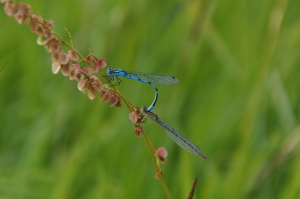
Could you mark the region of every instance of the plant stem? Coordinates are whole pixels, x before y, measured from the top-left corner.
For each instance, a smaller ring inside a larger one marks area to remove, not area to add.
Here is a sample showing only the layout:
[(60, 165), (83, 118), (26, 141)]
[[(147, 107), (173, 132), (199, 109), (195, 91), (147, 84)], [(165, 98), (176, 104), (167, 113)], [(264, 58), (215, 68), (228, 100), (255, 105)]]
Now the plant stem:
[(143, 136), (144, 140), (146, 144), (152, 160), (154, 166), (156, 171), (157, 176), (167, 197), (168, 199), (172, 199), (171, 195), (163, 179), (163, 177), (160, 171), (160, 168), (158, 164), (157, 163), (155, 155), (154, 157), (153, 147), (145, 132), (144, 131)]

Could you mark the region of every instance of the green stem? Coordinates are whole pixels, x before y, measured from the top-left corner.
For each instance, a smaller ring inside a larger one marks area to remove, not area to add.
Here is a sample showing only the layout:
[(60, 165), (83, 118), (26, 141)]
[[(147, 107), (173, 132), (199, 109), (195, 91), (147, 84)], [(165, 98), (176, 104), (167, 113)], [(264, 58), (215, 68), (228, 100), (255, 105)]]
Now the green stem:
[(74, 51), (74, 53), (78, 55), (83, 61), (84, 62), (86, 62), (86, 59), (78, 52), (74, 49), (74, 47), (62, 39), (58, 34), (54, 32), (54, 35), (65, 45)]
[(154, 156), (153, 147), (145, 132), (143, 132), (143, 137), (146, 144), (152, 160), (153, 164), (155, 168), (158, 179), (160, 182), (166, 195), (168, 199), (172, 199), (171, 195), (163, 179), (163, 177), (160, 171), (160, 168), (156, 160), (156, 157)]

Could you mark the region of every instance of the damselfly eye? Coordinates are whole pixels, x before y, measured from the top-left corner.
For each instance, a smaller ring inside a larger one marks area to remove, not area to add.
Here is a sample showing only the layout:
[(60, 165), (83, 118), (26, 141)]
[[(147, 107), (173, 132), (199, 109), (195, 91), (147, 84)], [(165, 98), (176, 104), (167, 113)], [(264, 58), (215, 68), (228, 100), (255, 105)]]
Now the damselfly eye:
[(106, 72), (108, 74), (112, 74), (112, 68), (108, 68)]

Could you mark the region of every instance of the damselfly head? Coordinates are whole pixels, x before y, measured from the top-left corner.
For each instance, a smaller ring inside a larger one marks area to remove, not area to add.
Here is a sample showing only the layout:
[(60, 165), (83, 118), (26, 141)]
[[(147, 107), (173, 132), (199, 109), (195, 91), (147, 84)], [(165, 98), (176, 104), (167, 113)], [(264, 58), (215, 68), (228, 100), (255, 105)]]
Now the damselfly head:
[(140, 108), (140, 112), (142, 113), (147, 112), (147, 108), (148, 107), (144, 106)]
[(106, 72), (108, 74), (112, 74), (113, 72), (112, 68), (108, 68)]

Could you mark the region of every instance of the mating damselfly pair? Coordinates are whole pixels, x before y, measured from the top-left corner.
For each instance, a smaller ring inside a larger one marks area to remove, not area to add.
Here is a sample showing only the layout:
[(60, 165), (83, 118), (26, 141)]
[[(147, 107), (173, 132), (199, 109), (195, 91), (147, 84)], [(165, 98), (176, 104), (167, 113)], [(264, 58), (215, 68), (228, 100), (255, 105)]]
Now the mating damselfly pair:
[(178, 79), (176, 77), (167, 75), (153, 74), (143, 73), (131, 71), (119, 70), (113, 70), (112, 68), (108, 68), (107, 71), (109, 80), (112, 81), (115, 77), (117, 81), (116, 85), (120, 85), (121, 81), (122, 82), (120, 78), (118, 77), (124, 77), (129, 79), (133, 79), (138, 81), (150, 84), (154, 89), (156, 92), (154, 100), (147, 110), (150, 111), (153, 109), (157, 101), (158, 97), (158, 90), (154, 84), (159, 85), (170, 85), (178, 83)]
[(116, 70), (111, 69), (113, 68), (108, 68), (107, 71), (109, 81), (117, 80), (117, 83), (114, 85), (120, 85), (121, 81), (120, 77), (124, 77), (129, 79), (133, 79), (138, 81), (150, 84), (154, 89), (156, 91), (154, 100), (151, 105), (147, 109), (145, 106), (141, 108), (141, 112), (148, 118), (149, 118), (162, 127), (163, 127), (167, 134), (181, 147), (192, 154), (200, 156), (202, 159), (206, 159), (206, 157), (200, 153), (200, 150), (198, 146), (177, 131), (168, 124), (159, 118), (158, 115), (150, 111), (154, 108), (158, 98), (158, 90), (154, 84), (161, 85), (170, 85), (178, 83), (178, 79), (174, 76), (155, 74), (135, 72), (134, 71)]

